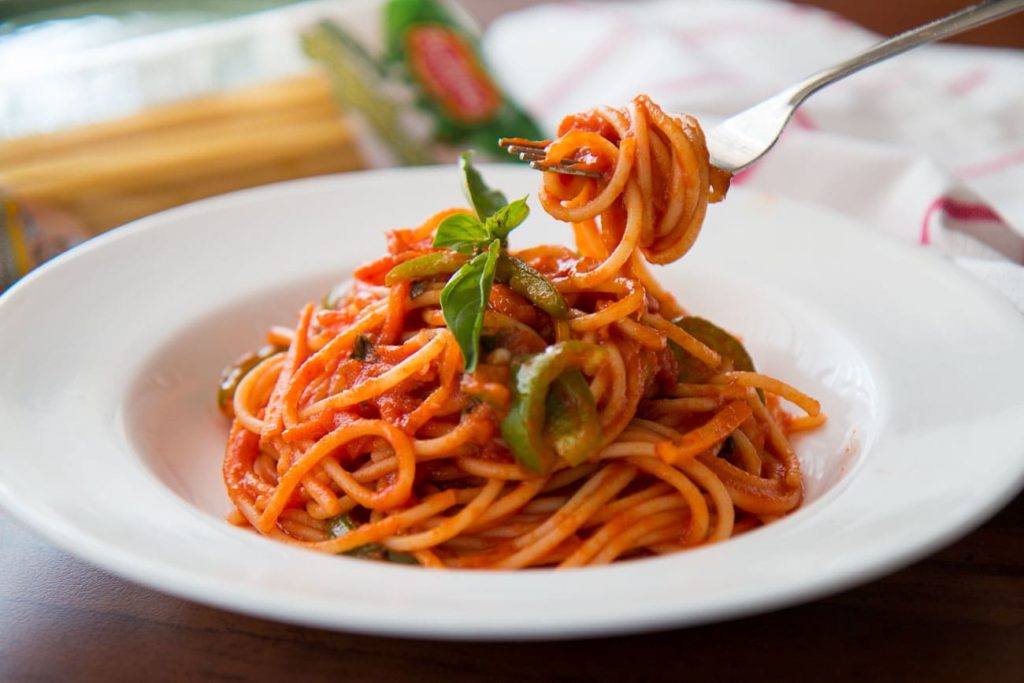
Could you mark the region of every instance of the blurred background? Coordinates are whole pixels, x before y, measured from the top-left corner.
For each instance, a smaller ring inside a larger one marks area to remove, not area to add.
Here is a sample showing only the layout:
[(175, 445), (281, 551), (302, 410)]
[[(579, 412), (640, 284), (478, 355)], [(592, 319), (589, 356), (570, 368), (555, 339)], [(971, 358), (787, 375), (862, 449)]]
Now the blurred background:
[[(45, 259), (89, 237), (156, 211), (217, 194), (288, 179), (383, 166), (447, 162), (467, 146), (488, 153), (499, 135), (545, 136), (565, 113), (596, 104), (623, 102), (641, 90), (674, 109), (712, 121), (748, 106), (797, 78), (892, 34), (966, 5), (955, 0), (818, 0), (793, 4), (761, 0), (541, 4), (532, 0), (313, 0), (99, 0), (79, 2), (0, 0), (0, 290)], [(933, 51), (927, 62), (907, 60), (901, 68), (863, 76), (859, 88), (815, 98), (802, 127), (900, 145), (961, 167), (986, 163), (975, 141), (956, 132), (968, 127), (1011, 155), (1024, 135), (1014, 113), (1024, 106), (1021, 77), (1024, 13), (956, 37), (957, 43), (1001, 49)], [(950, 107), (942, 121), (907, 114), (942, 93), (973, 102), (966, 110)]]

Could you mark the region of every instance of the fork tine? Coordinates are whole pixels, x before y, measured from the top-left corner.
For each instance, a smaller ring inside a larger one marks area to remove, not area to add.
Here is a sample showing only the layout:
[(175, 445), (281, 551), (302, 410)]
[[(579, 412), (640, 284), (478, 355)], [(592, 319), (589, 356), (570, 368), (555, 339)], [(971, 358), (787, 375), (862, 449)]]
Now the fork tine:
[(517, 145), (510, 145), (505, 148), (510, 154), (534, 156), (535, 157), (542, 158), (546, 155), (545, 148), (541, 148)]
[(541, 162), (545, 159), (544, 155), (540, 155), (527, 153), (524, 152), (517, 155), (520, 160), (529, 162), (536, 161)]
[[(525, 161), (543, 161), (547, 155), (543, 151), (537, 148), (518, 146), (520, 145), (511, 145), (506, 148), (510, 154), (517, 155), (520, 160)], [(558, 162), (561, 166), (568, 167), (574, 166), (578, 161), (571, 159), (565, 159)]]
[(521, 160), (529, 163), (530, 167), (537, 170), (594, 178), (601, 178), (601, 173), (574, 168), (576, 161), (570, 159), (562, 160), (556, 165), (549, 165), (542, 163), (546, 156), (546, 150), (551, 141), (531, 141), (518, 138), (500, 138), (498, 144), (511, 154), (516, 155)]
[(603, 176), (600, 172), (579, 169), (566, 165), (551, 166), (542, 164), (538, 161), (530, 161), (529, 166), (534, 169), (543, 171), (594, 178), (599, 178)]
[(546, 156), (543, 151), (527, 148), (511, 148), (511, 147), (506, 150), (511, 154), (525, 161), (534, 160), (543, 160)]

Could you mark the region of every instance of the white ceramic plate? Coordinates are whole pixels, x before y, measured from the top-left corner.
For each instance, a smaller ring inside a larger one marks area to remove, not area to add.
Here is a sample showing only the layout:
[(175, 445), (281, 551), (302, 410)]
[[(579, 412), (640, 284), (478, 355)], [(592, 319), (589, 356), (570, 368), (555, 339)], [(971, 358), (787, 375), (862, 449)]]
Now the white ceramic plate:
[[(441, 572), (315, 554), (270, 541), (224, 523), (229, 506), (219, 474), (227, 426), (213, 403), (219, 369), (241, 352), (258, 346), (270, 323), (292, 324), (298, 307), (347, 275), (354, 265), (383, 253), (383, 229), (414, 225), (439, 208), (462, 203), (454, 167), (355, 174), (271, 186), (198, 203), (154, 216), (89, 242), (31, 274), (0, 299), (0, 502), (52, 542), (112, 572), (165, 592), (234, 610), (299, 623), (362, 632), (442, 638), (543, 638), (626, 632), (701, 622), (761, 611), (839, 590), (911, 562), (983, 521), (1020, 488), (1024, 471), (1024, 321), (1009, 304), (929, 253), (889, 241), (835, 213), (737, 189), (724, 205), (712, 207), (705, 231), (689, 256), (660, 275), (686, 306), (742, 334), (760, 368), (820, 397), (830, 418), (826, 428), (796, 440), (807, 477), (807, 504), (788, 518), (740, 538), (678, 555), (568, 572)], [(486, 168), (488, 179), (512, 196), (534, 191), (540, 177), (522, 168)], [(568, 241), (571, 231), (536, 211), (514, 242)]]

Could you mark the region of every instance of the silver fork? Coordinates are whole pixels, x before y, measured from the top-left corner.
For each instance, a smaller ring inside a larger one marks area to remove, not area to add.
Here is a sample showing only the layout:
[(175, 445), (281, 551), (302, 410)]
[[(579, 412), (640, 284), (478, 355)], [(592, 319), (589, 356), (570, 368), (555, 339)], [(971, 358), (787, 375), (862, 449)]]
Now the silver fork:
[[(733, 173), (743, 170), (759, 159), (773, 147), (798, 106), (813, 93), (862, 69), (926, 43), (942, 39), (982, 25), (1024, 9), (1024, 0), (986, 0), (885, 40), (849, 59), (815, 73), (772, 97), (731, 117), (705, 132), (711, 163), (718, 168)], [(575, 161), (568, 159), (555, 166), (543, 164), (547, 142), (531, 142), (514, 139), (501, 139), (498, 144), (537, 170), (600, 178), (600, 173), (574, 167)]]

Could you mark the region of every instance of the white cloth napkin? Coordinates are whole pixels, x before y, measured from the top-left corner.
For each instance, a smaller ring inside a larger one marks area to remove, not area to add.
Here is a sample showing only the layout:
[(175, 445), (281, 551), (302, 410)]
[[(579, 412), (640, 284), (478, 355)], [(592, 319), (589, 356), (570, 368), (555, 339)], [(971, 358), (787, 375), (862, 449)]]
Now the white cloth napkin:
[[(1006, 295), (1024, 312), (1024, 51), (939, 44), (925, 46), (853, 76), (817, 94), (802, 107), (774, 150), (756, 165), (735, 177), (734, 182), (835, 209), (898, 237), (938, 251)], [(568, 3), (536, 7), (503, 16), (484, 35), (484, 53), (505, 87), (551, 131), (564, 114), (607, 103), (627, 103), (635, 93), (645, 92), (667, 110), (692, 113), (707, 126), (756, 103), (818, 69), (848, 58), (881, 38), (824, 10), (765, 0), (664, 0), (656, 2)]]

